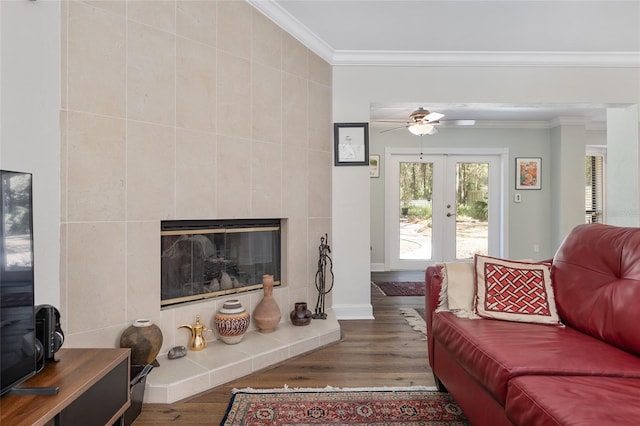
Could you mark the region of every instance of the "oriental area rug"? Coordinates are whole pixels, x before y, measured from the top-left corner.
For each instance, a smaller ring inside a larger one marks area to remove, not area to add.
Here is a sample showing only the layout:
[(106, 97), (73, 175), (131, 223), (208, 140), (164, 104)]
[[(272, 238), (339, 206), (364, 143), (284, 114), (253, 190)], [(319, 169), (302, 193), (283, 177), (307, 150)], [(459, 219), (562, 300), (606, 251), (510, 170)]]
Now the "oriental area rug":
[(261, 390), (251, 389), (235, 390), (221, 426), (247, 426), (324, 425), (338, 425), (411, 426), (424, 425), (465, 426), (469, 425), (460, 408), (449, 394), (437, 392), (433, 388), (421, 387), (399, 388), (336, 388), (329, 387), (321, 389), (281, 389)]
[(425, 296), (425, 282), (373, 282), (374, 286), (378, 288), (385, 296)]

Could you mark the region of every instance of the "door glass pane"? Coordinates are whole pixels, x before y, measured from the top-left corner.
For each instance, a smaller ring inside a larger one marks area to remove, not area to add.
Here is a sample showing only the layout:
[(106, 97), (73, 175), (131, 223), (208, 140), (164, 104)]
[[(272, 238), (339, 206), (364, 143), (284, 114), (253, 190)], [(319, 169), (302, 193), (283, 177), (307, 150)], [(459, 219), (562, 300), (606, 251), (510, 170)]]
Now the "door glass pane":
[(400, 246), (399, 260), (430, 260), (432, 256), (432, 208), (433, 172), (433, 163), (423, 162), (400, 162), (400, 190), (400, 223), (399, 229)]
[(486, 255), (488, 254), (488, 212), (489, 190), (488, 185), (489, 163), (472, 163), (457, 163), (456, 168), (457, 205), (456, 224), (456, 260), (471, 259), (476, 253)]

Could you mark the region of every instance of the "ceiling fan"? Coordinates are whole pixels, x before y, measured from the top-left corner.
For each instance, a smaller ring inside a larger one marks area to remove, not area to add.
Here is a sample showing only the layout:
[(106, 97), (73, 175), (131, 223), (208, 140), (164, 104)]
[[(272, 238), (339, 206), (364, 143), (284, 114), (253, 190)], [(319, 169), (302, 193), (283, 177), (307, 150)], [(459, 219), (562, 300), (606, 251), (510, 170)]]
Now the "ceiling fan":
[[(406, 128), (413, 134), (418, 136), (431, 135), (438, 133), (436, 126), (440, 124), (457, 125), (474, 125), (476, 120), (442, 120), (444, 114), (437, 112), (431, 112), (421, 107), (420, 107), (409, 115), (409, 120), (405, 125), (381, 131), (382, 133), (399, 129)], [(375, 120), (379, 122), (399, 123), (401, 121), (385, 120)]]

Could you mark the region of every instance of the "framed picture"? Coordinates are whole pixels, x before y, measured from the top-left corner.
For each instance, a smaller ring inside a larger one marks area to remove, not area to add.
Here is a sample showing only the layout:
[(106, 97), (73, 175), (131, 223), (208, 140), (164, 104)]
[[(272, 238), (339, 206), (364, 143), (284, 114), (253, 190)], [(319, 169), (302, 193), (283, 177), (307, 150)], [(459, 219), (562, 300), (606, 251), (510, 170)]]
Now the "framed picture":
[(537, 190), (541, 189), (541, 158), (516, 158), (516, 181), (515, 188), (518, 190)]
[(334, 140), (335, 166), (365, 166), (369, 165), (368, 147), (368, 123), (334, 123)]
[(370, 177), (373, 178), (379, 178), (380, 176), (380, 155), (370, 155), (369, 157)]

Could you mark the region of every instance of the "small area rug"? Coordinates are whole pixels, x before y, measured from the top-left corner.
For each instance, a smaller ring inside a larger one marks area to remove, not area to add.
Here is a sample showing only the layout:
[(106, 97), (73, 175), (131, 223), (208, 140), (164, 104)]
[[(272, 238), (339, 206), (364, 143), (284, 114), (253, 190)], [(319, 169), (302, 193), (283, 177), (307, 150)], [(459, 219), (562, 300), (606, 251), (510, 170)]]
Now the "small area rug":
[(387, 425), (392, 426), (437, 425), (456, 426), (469, 425), (460, 408), (449, 394), (437, 392), (433, 388), (421, 387), (399, 388), (336, 388), (329, 387), (322, 389), (277, 389), (263, 390), (249, 389), (235, 390), (221, 426), (247, 426), (322, 425)]
[(372, 282), (385, 296), (425, 296), (425, 282)]

